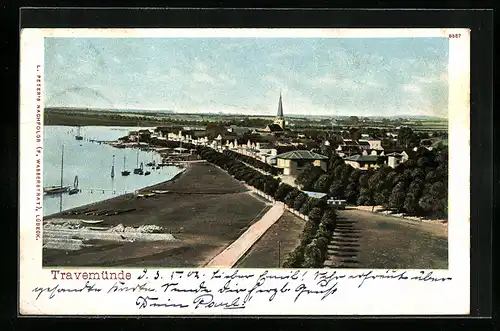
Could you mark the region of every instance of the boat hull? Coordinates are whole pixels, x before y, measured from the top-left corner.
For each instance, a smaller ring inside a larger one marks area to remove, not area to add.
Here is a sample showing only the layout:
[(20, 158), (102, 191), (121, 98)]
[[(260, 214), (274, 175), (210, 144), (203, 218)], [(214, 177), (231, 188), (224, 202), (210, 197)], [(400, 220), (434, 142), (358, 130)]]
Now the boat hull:
[(69, 187), (47, 187), (49, 188), (44, 188), (44, 193), (48, 195), (60, 194), (65, 193), (69, 191)]

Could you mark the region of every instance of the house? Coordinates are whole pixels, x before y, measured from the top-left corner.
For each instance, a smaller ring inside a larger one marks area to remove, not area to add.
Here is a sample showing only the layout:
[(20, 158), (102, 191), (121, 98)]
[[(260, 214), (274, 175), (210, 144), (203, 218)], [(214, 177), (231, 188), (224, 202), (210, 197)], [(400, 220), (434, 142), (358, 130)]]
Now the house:
[(323, 155), (306, 150), (295, 150), (280, 154), (276, 156), (277, 162), (277, 167), (283, 170), (283, 175), (295, 176), (299, 175), (307, 166), (312, 165), (320, 167), (326, 172), (327, 166), (328, 157)]
[(275, 123), (273, 123), (266, 126), (263, 131), (267, 132), (271, 132), (273, 133), (278, 132), (282, 132), (283, 130), (281, 126)]
[(347, 155), (348, 156), (361, 153), (361, 150), (358, 144), (350, 144), (348, 145), (344, 143), (342, 144), (340, 144), (336, 149), (337, 154), (342, 157)]
[(386, 155), (387, 159), (387, 165), (392, 168), (396, 168), (401, 162), (402, 164), (402, 157), (401, 153), (398, 153), (394, 152)]
[(379, 150), (383, 150), (382, 143), (383, 142), (379, 139), (370, 138), (366, 139), (360, 139), (359, 142), (365, 142), (369, 144), (371, 150), (372, 149)]
[(368, 155), (383, 156), (384, 152), (383, 150), (370, 149), (368, 150), (363, 150), (361, 154), (364, 155)]
[(360, 140), (359, 142), (358, 140), (358, 145), (361, 150), (366, 150), (371, 149), (371, 145), (366, 141), (364, 141)]
[(409, 149), (405, 149), (401, 154), (402, 158), (402, 162), (405, 162), (409, 160), (410, 159), (415, 159), (417, 154), (414, 150)]
[(380, 157), (376, 155), (361, 155), (357, 154), (359, 155), (355, 155), (344, 158), (344, 162), (349, 165), (350, 165), (356, 169), (365, 170), (372, 169), (376, 169), (380, 167), (383, 162), (383, 158)]
[(243, 135), (251, 132), (252, 131), (250, 128), (244, 127), (240, 127), (232, 125), (231, 126), (227, 128), (227, 132), (232, 133), (238, 135)]

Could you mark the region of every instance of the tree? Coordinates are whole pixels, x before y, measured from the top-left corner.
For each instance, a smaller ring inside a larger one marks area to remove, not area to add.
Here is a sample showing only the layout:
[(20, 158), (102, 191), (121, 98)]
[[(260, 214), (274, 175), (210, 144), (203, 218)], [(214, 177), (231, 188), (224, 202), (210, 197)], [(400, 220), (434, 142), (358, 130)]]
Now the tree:
[(335, 210), (332, 208), (328, 208), (324, 211), (320, 224), (321, 224), (329, 231), (333, 231), (336, 225), (336, 219), (337, 219)]
[(304, 261), (302, 267), (307, 268), (317, 268), (321, 267), (322, 262), (321, 257), (321, 252), (317, 244), (317, 240), (313, 239), (311, 243), (306, 246), (304, 250)]
[(317, 179), (313, 186), (313, 189), (318, 192), (322, 192), (326, 193), (330, 184), (330, 175), (326, 174), (323, 174)]
[(345, 187), (341, 180), (335, 180), (331, 185), (328, 190), (328, 192), (331, 197), (338, 198), (343, 197), (345, 192)]
[(359, 179), (359, 184), (361, 188), (368, 187), (369, 187), (368, 184), (369, 179), (371, 176), (371, 174), (366, 172), (361, 175)]
[(323, 215), (322, 209), (315, 207), (313, 208), (312, 208), (308, 215), (309, 219), (309, 222), (313, 222), (315, 224), (319, 224)]
[(389, 198), (389, 207), (398, 211), (400, 211), (403, 209), (406, 196), (405, 187), (404, 183), (403, 182), (399, 182), (393, 189), (391, 194)]
[(316, 240), (316, 246), (319, 250), (320, 252), (319, 263), (318, 267), (322, 267), (322, 265), (324, 262), (327, 255), (328, 247), (328, 246), (330, 239), (331, 233), (328, 233), (328, 231), (323, 231), (320, 226), (314, 239), (312, 240)]
[(302, 205), (300, 209), (300, 213), (305, 214), (303, 215), (308, 215), (309, 212), (311, 208), (312, 203), (314, 198), (310, 197), (308, 197)]
[(300, 192), (295, 199), (293, 207), (296, 211), (300, 211), (302, 206), (306, 200), (307, 199), (307, 195), (305, 193), (301, 192)]
[(413, 148), (418, 146), (420, 142), (420, 141), (419, 137), (415, 134), (411, 128), (407, 127), (401, 127), (398, 133), (398, 139), (397, 139), (399, 146), (403, 147), (404, 148)]
[(357, 128), (351, 127), (349, 130), (350, 138), (355, 141), (358, 141), (361, 137), (361, 132), (359, 128)]
[(310, 221), (307, 221), (299, 238), (300, 240), (300, 245), (304, 247), (309, 244), (314, 237), (316, 233), (318, 228), (318, 224), (313, 221), (309, 220)]
[(299, 189), (295, 188), (293, 188), (293, 190), (287, 194), (287, 195), (284, 200), (284, 201), (288, 207), (293, 208), (293, 205), (295, 201), (295, 199), (301, 192)]
[(284, 261), (283, 263), (283, 267), (286, 268), (299, 268), (302, 266), (304, 259), (304, 248), (300, 246), (298, 246), (293, 250), (292, 250)]
[(407, 213), (411, 214), (415, 214), (419, 212), (420, 208), (419, 202), (419, 198), (417, 195), (408, 193), (404, 202), (404, 209)]
[(323, 144), (321, 147), (320, 152), (320, 154), (324, 155), (330, 158), (333, 154), (334, 152), (332, 147)]
[(274, 197), (276, 200), (284, 202), (285, 198), (293, 189), (293, 187), (285, 183), (281, 183), (277, 189), (274, 195)]
[(324, 172), (320, 167), (314, 166), (309, 166), (297, 177), (296, 182), (299, 185), (305, 190), (311, 190), (313, 186), (316, 181)]
[(358, 182), (362, 173), (361, 170), (357, 169), (354, 169), (351, 173), (349, 178), (350, 182)]
[(348, 185), (345, 190), (345, 196), (346, 200), (350, 203), (355, 203), (358, 198), (359, 191), (356, 183), (354, 182)]
[(411, 173), (411, 177), (413, 180), (418, 179), (422, 180), (423, 179), (425, 178), (425, 174), (423, 170), (420, 168), (414, 168)]

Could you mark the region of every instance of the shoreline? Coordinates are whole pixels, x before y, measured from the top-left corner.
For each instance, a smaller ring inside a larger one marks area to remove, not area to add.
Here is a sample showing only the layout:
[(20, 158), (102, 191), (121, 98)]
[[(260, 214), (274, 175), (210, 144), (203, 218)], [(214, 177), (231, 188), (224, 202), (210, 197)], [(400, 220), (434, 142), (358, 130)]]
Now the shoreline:
[[(67, 250), (55, 249), (59, 241), (64, 241), (65, 228), (53, 230), (50, 234), (44, 232), (43, 267), (110, 267), (114, 266), (131, 267), (200, 267), (215, 257), (239, 237), (266, 212), (271, 208), (268, 204), (253, 195), (246, 187), (224, 172), (208, 163), (194, 163), (169, 181), (146, 187), (141, 190), (155, 189), (168, 191), (168, 193), (137, 199), (122, 196), (92, 204), (92, 209), (98, 213), (73, 215), (55, 214), (46, 219), (69, 224), (75, 220), (94, 231), (118, 228), (134, 228), (149, 227), (158, 228), (158, 233), (171, 234), (176, 240), (143, 241), (128, 241), (128, 232), (120, 232), (123, 236), (120, 241), (120, 233), (112, 238), (102, 238), (98, 240), (84, 241), (84, 247), (78, 250)], [(200, 193), (187, 195), (193, 192)]]
[(162, 186), (179, 179), (184, 173), (188, 170), (189, 166), (183, 168), (175, 175), (171, 179), (167, 180), (151, 185), (137, 189), (133, 192), (123, 194), (112, 197), (87, 204), (74, 207), (44, 216), (43, 219), (45, 221), (55, 217), (55, 215), (65, 215), (65, 213), (82, 209), (86, 209), (97, 204), (111, 202), (116, 199), (121, 199), (128, 196), (132, 196), (130, 200), (132, 200), (135, 193), (136, 192), (140, 193), (141, 191), (154, 189), (158, 186)]

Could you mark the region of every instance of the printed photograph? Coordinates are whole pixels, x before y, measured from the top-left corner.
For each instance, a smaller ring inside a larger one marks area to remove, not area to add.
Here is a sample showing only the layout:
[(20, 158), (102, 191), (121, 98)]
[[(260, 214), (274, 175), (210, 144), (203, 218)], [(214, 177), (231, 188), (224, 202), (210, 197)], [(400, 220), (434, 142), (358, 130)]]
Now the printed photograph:
[(44, 42), (43, 107), (43, 267), (149, 267), (421, 269), (448, 269), (448, 83), (449, 39), (440, 37), (347, 38), (223, 37), (201, 38), (88, 37), (45, 37)]

